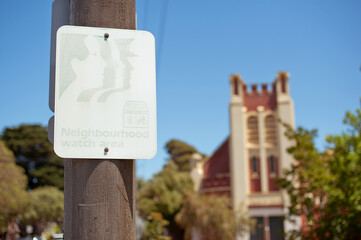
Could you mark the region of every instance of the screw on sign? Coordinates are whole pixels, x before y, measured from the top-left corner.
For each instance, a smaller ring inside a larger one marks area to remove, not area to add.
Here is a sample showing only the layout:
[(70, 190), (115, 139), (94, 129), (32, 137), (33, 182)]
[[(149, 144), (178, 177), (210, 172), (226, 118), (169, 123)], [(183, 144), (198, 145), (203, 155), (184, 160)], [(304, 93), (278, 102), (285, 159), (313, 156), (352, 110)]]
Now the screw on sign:
[(104, 155), (105, 155), (109, 152), (109, 148), (107, 147), (105, 147), (104, 150)]

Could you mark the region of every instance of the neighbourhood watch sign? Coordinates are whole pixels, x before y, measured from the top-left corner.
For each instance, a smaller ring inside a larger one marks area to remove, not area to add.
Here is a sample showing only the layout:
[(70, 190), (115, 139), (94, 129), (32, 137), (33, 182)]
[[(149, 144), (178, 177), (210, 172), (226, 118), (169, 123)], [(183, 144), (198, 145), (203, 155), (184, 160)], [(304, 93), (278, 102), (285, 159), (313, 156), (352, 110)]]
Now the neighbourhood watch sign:
[(57, 155), (64, 158), (125, 159), (145, 159), (152, 158), (156, 152), (156, 93), (155, 70), (155, 44), (153, 35), (148, 32), (141, 31), (68, 26), (62, 26), (57, 33), (55, 92), (54, 149)]

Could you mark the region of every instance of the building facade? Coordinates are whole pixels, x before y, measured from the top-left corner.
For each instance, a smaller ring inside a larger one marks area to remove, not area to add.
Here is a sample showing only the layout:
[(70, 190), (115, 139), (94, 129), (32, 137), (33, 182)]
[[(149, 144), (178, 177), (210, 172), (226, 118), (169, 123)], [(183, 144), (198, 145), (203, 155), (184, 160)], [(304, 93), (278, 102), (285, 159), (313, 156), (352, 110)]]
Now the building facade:
[(230, 118), (230, 135), (211, 156), (205, 159), (195, 156), (192, 161), (192, 174), (197, 190), (201, 194), (224, 194), (230, 196), (234, 210), (248, 210), (249, 215), (256, 220), (255, 231), (238, 238), (256, 240), (274, 240), (283, 239), (281, 232), (300, 227), (299, 221), (293, 224), (283, 219), (287, 212), (288, 200), (287, 194), (279, 189), (275, 180), (282, 175), (282, 170), (291, 166), (294, 158), (286, 152), (291, 143), (284, 134), (285, 129), (279, 120), (294, 127), (294, 108), (289, 89), (289, 73), (280, 71), (270, 88), (266, 83), (259, 86), (252, 84), (250, 90), (242, 80), (240, 75), (231, 75), (230, 80), (231, 85)]

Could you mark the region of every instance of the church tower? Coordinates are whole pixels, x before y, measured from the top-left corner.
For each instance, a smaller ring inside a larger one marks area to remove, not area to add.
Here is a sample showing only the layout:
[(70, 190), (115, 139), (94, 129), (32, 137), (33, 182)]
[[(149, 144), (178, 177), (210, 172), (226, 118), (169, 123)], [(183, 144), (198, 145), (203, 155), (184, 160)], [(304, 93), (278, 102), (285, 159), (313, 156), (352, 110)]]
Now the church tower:
[(202, 194), (228, 195), (231, 199), (233, 209), (247, 211), (251, 217), (257, 221), (254, 233), (250, 233), (236, 239), (267, 240), (278, 240), (283, 238), (280, 232), (301, 228), (300, 219), (294, 219), (296, 223), (287, 222), (282, 218), (287, 214), (289, 203), (288, 195), (279, 189), (276, 183), (276, 179), (281, 176), (283, 169), (289, 169), (293, 161), (292, 156), (288, 154), (287, 148), (292, 144), (285, 135), (285, 129), (281, 123), (282, 122), (294, 127), (294, 110), (293, 101), (290, 96), (289, 77), (288, 72), (279, 72), (272, 84), (251, 84), (249, 88), (239, 75), (231, 75), (230, 80), (231, 98), (229, 106), (230, 118), (230, 134), (212, 155), (204, 159), (194, 156), (192, 160), (192, 169), (191, 174), (195, 184), (195, 190)]
[(285, 130), (280, 121), (294, 127), (294, 111), (293, 102), (289, 93), (289, 73), (280, 71), (270, 88), (266, 83), (259, 86), (252, 84), (250, 90), (238, 74), (230, 76), (231, 88), (230, 115), (230, 142), (229, 146), (230, 158), (231, 196), (234, 210), (242, 206), (248, 209), (249, 215), (257, 219), (256, 231), (250, 239), (280, 239), (279, 230), (288, 230), (294, 228), (287, 222), (283, 222), (282, 218), (287, 211), (288, 201), (287, 195), (280, 191), (275, 180), (282, 175), (282, 170), (291, 166), (293, 159), (287, 152), (290, 142), (284, 134)]

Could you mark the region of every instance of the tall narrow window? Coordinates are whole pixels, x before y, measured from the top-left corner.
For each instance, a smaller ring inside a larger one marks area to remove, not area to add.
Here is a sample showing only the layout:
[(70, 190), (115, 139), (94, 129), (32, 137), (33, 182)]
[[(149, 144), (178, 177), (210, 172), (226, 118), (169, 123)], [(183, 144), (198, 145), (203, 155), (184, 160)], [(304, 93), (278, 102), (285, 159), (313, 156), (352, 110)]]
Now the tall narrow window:
[(277, 144), (277, 127), (275, 117), (271, 115), (270, 115), (266, 117), (265, 122), (265, 139), (266, 143), (273, 144)]
[(259, 142), (258, 124), (258, 120), (257, 117), (253, 116), (251, 117), (249, 117), (247, 122), (248, 134), (248, 142), (251, 143), (258, 144)]
[(269, 191), (279, 191), (279, 188), (276, 182), (276, 180), (278, 176), (278, 158), (272, 155), (268, 157), (268, 181), (269, 187), (268, 185)]
[(253, 173), (257, 173), (258, 172), (257, 163), (257, 158), (256, 157), (252, 157), (252, 171)]
[(250, 181), (250, 192), (253, 193), (260, 192), (261, 190), (261, 185), (260, 166), (260, 161), (259, 157), (255, 156), (252, 156), (249, 160)]
[(275, 161), (274, 156), (271, 156), (270, 159), (270, 173), (275, 173)]

